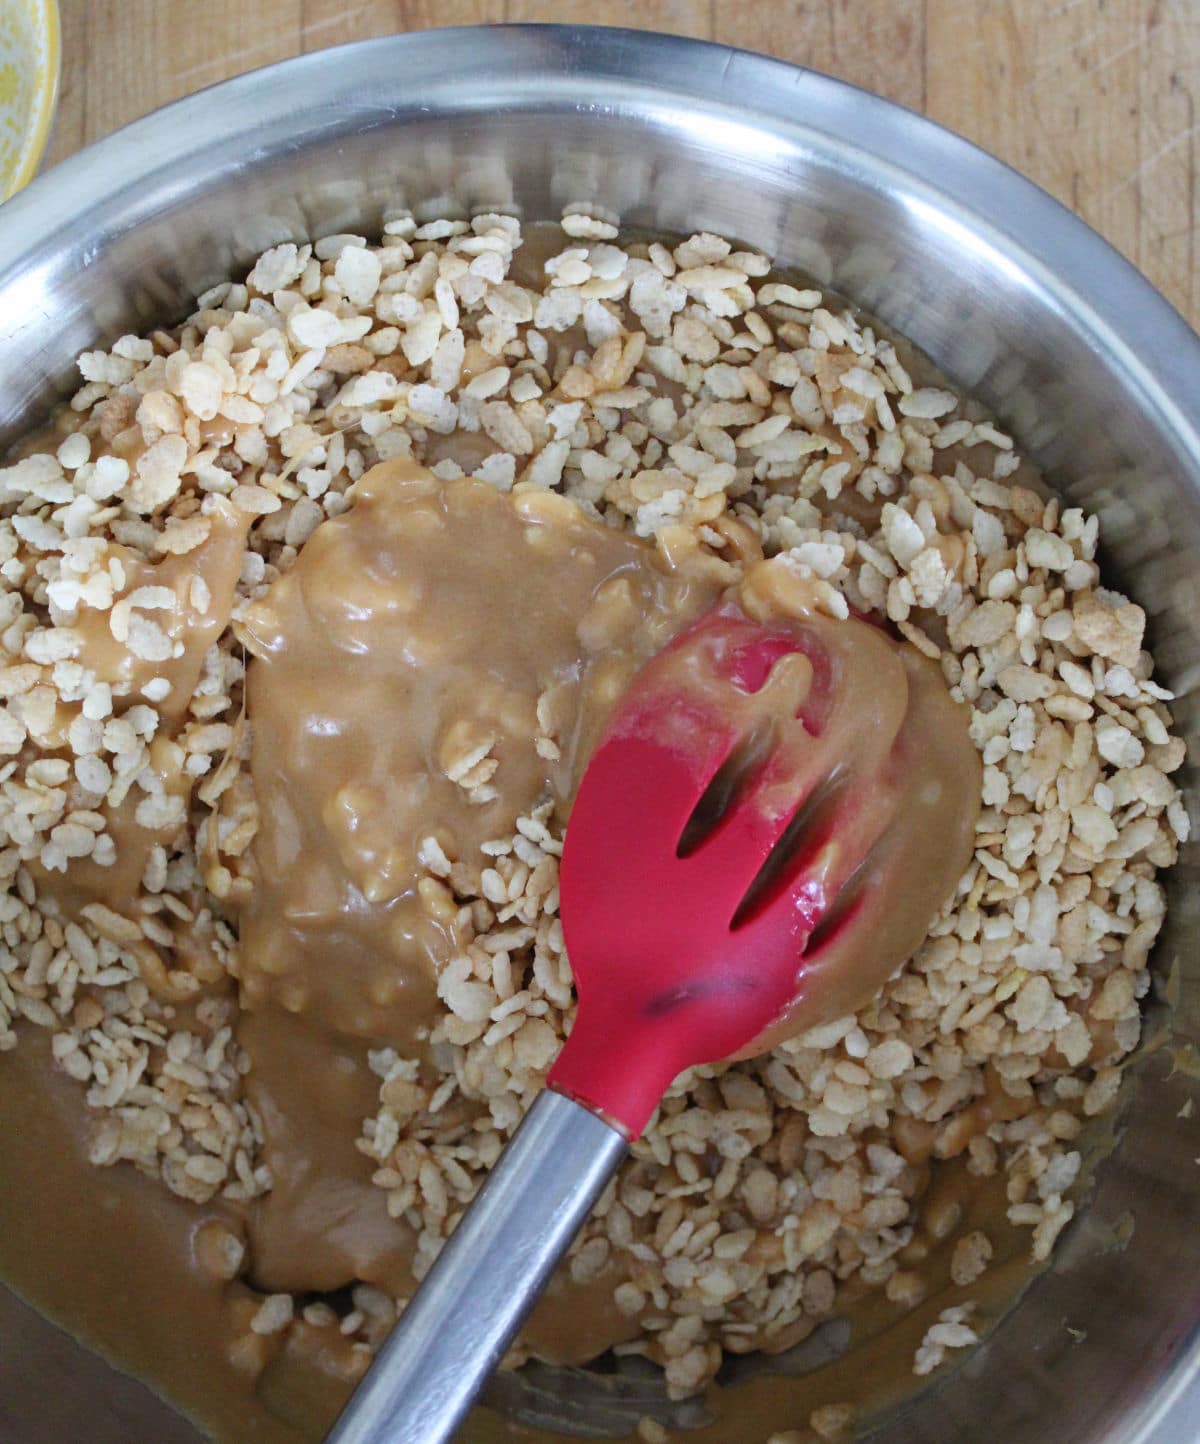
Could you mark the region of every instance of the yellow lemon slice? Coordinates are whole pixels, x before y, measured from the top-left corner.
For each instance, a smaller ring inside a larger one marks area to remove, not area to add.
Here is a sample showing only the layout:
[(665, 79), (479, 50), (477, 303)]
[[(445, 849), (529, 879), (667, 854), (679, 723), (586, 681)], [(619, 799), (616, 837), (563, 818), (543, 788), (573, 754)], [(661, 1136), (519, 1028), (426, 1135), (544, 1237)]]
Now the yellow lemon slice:
[(57, 97), (60, 57), (59, 21), (56, 0), (0, 0), (0, 200), (13, 194), (33, 177), (47, 144)]

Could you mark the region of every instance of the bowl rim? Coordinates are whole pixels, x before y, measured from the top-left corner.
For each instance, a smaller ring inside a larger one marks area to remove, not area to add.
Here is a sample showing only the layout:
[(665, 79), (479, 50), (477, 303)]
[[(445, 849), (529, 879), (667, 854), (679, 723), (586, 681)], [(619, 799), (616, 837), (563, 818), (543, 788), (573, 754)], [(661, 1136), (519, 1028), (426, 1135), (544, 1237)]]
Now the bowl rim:
[[(1104, 238), (1038, 185), (963, 137), (906, 107), (825, 74), (715, 42), (618, 27), (520, 24), (452, 27), (373, 38), (294, 57), (224, 80), (145, 115), (60, 162), (0, 208), (0, 292), (84, 226), (104, 233), (104, 219), (120, 210), (124, 230), (149, 220), (156, 211), (136, 195), (170, 197), (176, 187), (171, 178), (203, 154), (213, 175), (245, 154), (247, 131), (289, 138), (290, 146), (340, 129), (338, 101), (347, 115), (400, 90), (411, 107), (415, 98), (454, 94), (460, 114), (473, 110), (462, 94), (463, 53), (488, 56), (488, 110), (533, 101), (594, 113), (598, 124), (636, 95), (642, 117), (670, 114), (672, 98), (718, 122), (756, 127), (797, 148), (855, 156), (881, 178), (900, 177), (911, 204), (924, 206), (966, 246), (990, 254), (994, 264), (1016, 271), (1044, 308), (1067, 315), (1094, 348), (1106, 351), (1141, 395), (1196, 491), (1200, 487), (1200, 337), (1154, 286)], [(1106, 1444), (1148, 1444), (1152, 1438), (1193, 1438), (1200, 1423), (1200, 1316), (1189, 1333), (1173, 1341), (1152, 1394), (1131, 1402), (1106, 1432)], [(296, 94), (307, 97), (303, 115), (296, 113)]]

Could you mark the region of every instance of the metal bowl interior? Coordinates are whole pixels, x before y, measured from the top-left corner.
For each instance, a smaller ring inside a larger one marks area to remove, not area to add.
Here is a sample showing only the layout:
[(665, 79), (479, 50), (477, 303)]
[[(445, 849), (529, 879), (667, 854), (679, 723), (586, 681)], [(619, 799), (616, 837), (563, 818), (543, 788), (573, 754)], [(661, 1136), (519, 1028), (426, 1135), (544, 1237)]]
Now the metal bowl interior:
[[(1200, 399), (1200, 340), (1147, 283), (1085, 226), (1017, 174), (919, 117), (827, 78), (725, 48), (610, 29), (515, 27), (434, 32), (353, 46), (292, 61), (210, 89), (137, 123), (49, 173), (0, 211), (0, 443), (17, 435), (68, 389), (74, 355), (100, 340), (180, 317), (193, 295), (242, 268), (269, 243), (379, 226), (384, 205), (410, 204), (419, 215), (496, 208), (549, 219), (573, 202), (593, 203), (630, 225), (667, 230), (703, 228), (741, 237), (834, 287), (904, 334), (995, 411), (1066, 497), (1101, 514), (1111, 575), (1151, 613), (1153, 644), (1190, 740), (1197, 735), (1196, 681), (1200, 663)], [(873, 1437), (917, 1441), (986, 1437), (1000, 1444), (1091, 1444), (1200, 1438), (1200, 1180), (1194, 1124), (1177, 1115), (1196, 1086), (1165, 1049), (1138, 1061), (1113, 1156), (1101, 1167), (1092, 1202), (1051, 1269), (966, 1364), (917, 1397)], [(33, 1444), (75, 1435), (102, 1444), (133, 1438), (195, 1439), (192, 1428), (9, 1299), (0, 1309), (0, 1435)], [(1162, 974), (1177, 959), (1183, 985), (1169, 1019), (1175, 1049), (1200, 1034), (1197, 856), (1191, 848), (1173, 875), (1170, 920), (1157, 957)], [(1103, 1246), (1130, 1212), (1135, 1229), (1123, 1250)], [(1065, 1323), (1087, 1330), (1077, 1344)]]

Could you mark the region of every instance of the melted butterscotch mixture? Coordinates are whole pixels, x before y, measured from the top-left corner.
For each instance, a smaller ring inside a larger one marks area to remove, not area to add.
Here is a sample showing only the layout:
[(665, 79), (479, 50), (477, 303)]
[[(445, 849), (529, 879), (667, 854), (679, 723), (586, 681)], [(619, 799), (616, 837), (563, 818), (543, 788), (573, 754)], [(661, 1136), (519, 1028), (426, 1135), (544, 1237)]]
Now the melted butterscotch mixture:
[(243, 617), (238, 632), (253, 657), (246, 700), (253, 730), (252, 768), (261, 821), (255, 845), (256, 882), (241, 920), (243, 1000), (253, 1010), (271, 1003), (345, 1034), (387, 1042), (403, 1052), (427, 1038), (435, 1007), (437, 968), (463, 947), (455, 907), (441, 906), (419, 855), (430, 838), (450, 857), (469, 857), (549, 796), (565, 810), (603, 722), (636, 669), (718, 594), (709, 581), (664, 569), (644, 542), (593, 523), (564, 498), (538, 491), (510, 499), (472, 480), (443, 483), (422, 468), (403, 462), (377, 466), (356, 485), (353, 510), (317, 531), (296, 567)]
[[(295, 566), (240, 616), (236, 632), (251, 656), (244, 693), (257, 824), (250, 868), (229, 895), (240, 938), (238, 1041), (271, 1188), (251, 1205), (185, 1224), (188, 1243), (150, 1255), (158, 1286), (203, 1294), (222, 1355), (255, 1379), (275, 1349), (244, 1334), (251, 1296), (240, 1282), (213, 1290), (240, 1247), (248, 1280), (272, 1294), (330, 1294), (366, 1282), (394, 1298), (412, 1292), (412, 1232), (389, 1214), (355, 1140), (374, 1103), (366, 1050), (385, 1046), (420, 1059), (440, 1014), (437, 975), (474, 938), (476, 918), (433, 884), (423, 854), (468, 857), (549, 797), (564, 818), (596, 740), (636, 670), (722, 595), (703, 565), (668, 567), (646, 543), (590, 520), (571, 501), (540, 491), (507, 498), (477, 480), (445, 481), (404, 460), (375, 467), (355, 485), (350, 510), (318, 529)], [(773, 749), (787, 786), (808, 791), (810, 776), (845, 776), (863, 794), (826, 850), (825, 882), (834, 893), (850, 872), (834, 845), (869, 856), (869, 874), (853, 879), (859, 918), (818, 954), (819, 978), (755, 1046), (756, 1053), (865, 1001), (920, 940), (966, 862), (978, 804), (978, 761), (961, 715), (932, 664), (873, 626), (816, 613), (812, 588), (779, 562), (759, 563), (727, 606), (769, 628), (801, 627), (823, 677), (802, 651), (780, 659), (752, 693), (717, 689), (734, 725), (778, 724)], [(625, 1271), (616, 1266), (581, 1284), (564, 1275), (540, 1307), (520, 1347), (549, 1362), (583, 1363), (635, 1334), (641, 1321), (616, 1309), (612, 1296)], [(218, 509), (212, 540), (193, 557), (173, 620), (183, 654), (171, 660), (172, 691), (186, 699), (198, 679), (199, 660), (233, 606), (229, 555), (239, 556), (244, 527)], [(120, 862), (43, 875), (43, 894), (66, 914), (97, 902), (119, 913), (160, 837), (121, 807), (108, 820)], [(93, 623), (79, 655), (139, 701), (150, 677)], [(151, 752), (167, 797), (187, 795), (179, 746), (160, 736)], [(181, 569), (173, 562), (129, 572), (126, 586), (170, 586)], [(352, 1378), (359, 1363), (322, 1344), (315, 1363)], [(169, 1234), (179, 1210), (165, 1198), (150, 1209)], [(191, 600), (197, 578), (210, 607), (196, 615)]]
[[(266, 252), (243, 284), (217, 288), (183, 329), (85, 355), (74, 409), (0, 474), (0, 931), (0, 1269), (38, 1305), (166, 1392), (223, 1441), (319, 1439), (542, 1084), (575, 1014), (558, 909), (558, 861), (575, 791), (593, 746), (636, 671), (715, 603), (814, 643), (779, 661), (742, 721), (755, 726), (779, 703), (772, 741), (796, 767), (859, 780), (859, 807), (828, 845), (823, 878), (847, 901), (815, 948), (810, 983), (743, 1060), (681, 1077), (580, 1237), (508, 1362), (660, 1364), (665, 1384), (612, 1426), (656, 1441), (657, 1420), (695, 1429), (697, 1444), (835, 1437), (975, 1338), (1006, 1302), (1029, 1254), (1043, 1262), (1074, 1211), (1081, 1119), (1112, 1104), (1164, 906), (1156, 877), (1188, 830), (1171, 774), (1183, 758), (1142, 643), (1142, 610), (1099, 585), (1095, 522), (1044, 499), (997, 430), (948, 391), (914, 384), (894, 345), (717, 237), (616, 247), (605, 223), (578, 217), (523, 244), (516, 222), (486, 215), (472, 223), (391, 221), (381, 247), (348, 236)], [(797, 1349), (804, 1377), (784, 1382), (738, 1356)], [(815, 1368), (844, 1319), (857, 1345), (841, 1362)], [(466, 1437), (500, 1438), (506, 1426), (481, 1412)], [(500, 1391), (520, 1408), (520, 1374)]]
[[(295, 568), (245, 613), (238, 629), (252, 655), (246, 698), (253, 734), (251, 766), (260, 813), (252, 889), (240, 920), (243, 1016), (239, 1036), (249, 1058), (248, 1095), (261, 1117), (273, 1189), (260, 1203), (251, 1241), (258, 1283), (271, 1290), (330, 1291), (364, 1280), (398, 1298), (411, 1291), (410, 1235), (391, 1221), (355, 1139), (373, 1108), (366, 1049), (387, 1046), (415, 1058), (428, 1054), (431, 1026), (446, 1011), (437, 994), (437, 975), (474, 935), (475, 918), (452, 902), (421, 859), (432, 843), (453, 857), (469, 856), (549, 795), (566, 808), (597, 733), (635, 669), (717, 594), (711, 582), (667, 571), (644, 543), (600, 526), (560, 497), (538, 493), (510, 499), (473, 480), (443, 483), (409, 462), (373, 468), (357, 486), (353, 509), (315, 534)], [(541, 1356), (580, 1363), (629, 1333), (630, 1325), (612, 1307), (610, 1288), (551, 1299), (530, 1328)], [(295, 1088), (296, 1070), (312, 1071), (313, 1093)]]

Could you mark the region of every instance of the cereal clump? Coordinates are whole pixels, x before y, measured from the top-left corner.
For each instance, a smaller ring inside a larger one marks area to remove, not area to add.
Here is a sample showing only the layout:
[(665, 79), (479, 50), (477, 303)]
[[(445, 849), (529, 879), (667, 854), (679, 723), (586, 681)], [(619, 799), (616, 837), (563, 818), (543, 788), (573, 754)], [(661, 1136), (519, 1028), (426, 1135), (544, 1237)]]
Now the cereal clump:
[[(855, 1279), (910, 1305), (923, 1290), (903, 1253), (931, 1224), (918, 1200), (925, 1161), (961, 1158), (974, 1176), (1004, 1176), (1010, 1217), (1044, 1259), (1072, 1214), (1081, 1120), (1109, 1108), (1139, 1031), (1149, 952), (1164, 916), (1158, 871), (1172, 863), (1189, 823), (1172, 776), (1185, 755), (1144, 643), (1143, 610), (1102, 584), (1096, 519), (1045, 496), (1003, 432), (942, 384), (917, 384), (901, 347), (824, 293), (771, 275), (768, 258), (713, 236), (623, 246), (609, 222), (573, 213), (547, 242), (506, 216), (386, 224), (380, 245), (351, 234), (269, 249), (242, 281), (214, 287), (180, 331), (120, 341), (79, 358), (84, 383), (54, 439), (0, 470), (0, 709), (1, 1049), (14, 1046), (20, 1019), (43, 1028), (97, 1116), (94, 1162), (132, 1161), (187, 1198), (250, 1197), (270, 1187), (235, 1037), (237, 942), (227, 907), (253, 885), (247, 861), (256, 825), (242, 714), (243, 664), (228, 621), (286, 570), (317, 527), (352, 504), (352, 483), (376, 462), (411, 455), (444, 479), (470, 475), (502, 491), (549, 489), (657, 546), (666, 559), (700, 558), (726, 581), (767, 553), (819, 585), (830, 614), (875, 613), (941, 666), (983, 759), (983, 792), (974, 859), (924, 947), (870, 1006), (748, 1061), (680, 1077), (576, 1244), (567, 1267), (578, 1282), (614, 1275), (613, 1302), (642, 1332), (618, 1350), (656, 1359), (676, 1397), (702, 1388), (727, 1352), (786, 1348), (837, 1310), (842, 1286)], [(418, 1278), (429, 1266), (533, 1097), (570, 1026), (575, 1002), (558, 913), (559, 833), (547, 804), (469, 857), (449, 857), (431, 835), (420, 864), (471, 917), (471, 942), (439, 971), (440, 1015), (425, 1063), (385, 1048), (372, 1055), (380, 1102), (359, 1140), (392, 1211), (416, 1230)], [(227, 598), (170, 570), (241, 527)], [(493, 738), (480, 736), (443, 761), (447, 776), (478, 801), (492, 797)], [(977, 1338), (960, 1307), (929, 1329), (914, 1364), (922, 1375)], [(367, 1289), (340, 1328), (369, 1354), (395, 1318), (395, 1302)], [(953, 1245), (956, 1284), (985, 1274), (993, 1244), (979, 1232)], [(289, 1295), (265, 1297), (247, 1327), (270, 1336), (300, 1317)], [(117, 902), (104, 888), (136, 844), (126, 817), (151, 838)], [(836, 1439), (852, 1417), (835, 1404), (811, 1428)], [(559, 751), (541, 714), (529, 746), (550, 761)], [(82, 908), (55, 891), (88, 865)], [(128, 665), (108, 670), (95, 659), (114, 648)], [(178, 1005), (209, 989), (184, 1025)]]

